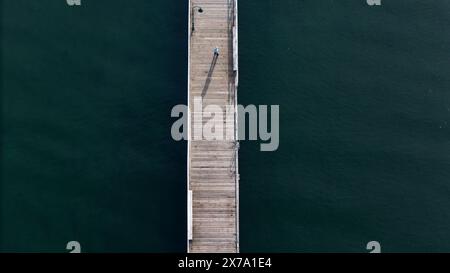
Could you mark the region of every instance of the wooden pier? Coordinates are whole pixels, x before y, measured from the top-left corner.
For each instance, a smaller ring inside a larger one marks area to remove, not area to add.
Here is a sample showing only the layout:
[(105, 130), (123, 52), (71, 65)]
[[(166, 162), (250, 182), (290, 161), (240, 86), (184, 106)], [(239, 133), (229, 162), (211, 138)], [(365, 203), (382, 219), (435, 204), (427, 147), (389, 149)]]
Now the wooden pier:
[[(237, 113), (238, 57), (237, 0), (189, 0), (189, 42), (188, 97), (189, 110), (188, 121), (189, 125), (188, 132), (189, 137), (188, 146), (188, 172), (187, 176), (188, 190), (188, 240), (187, 251), (191, 253), (234, 253), (239, 252), (239, 179), (238, 168)], [(211, 118), (211, 112), (204, 108), (210, 105), (220, 106), (223, 110), (231, 107), (234, 111), (229, 115), (223, 115), (223, 136), (226, 132), (231, 132), (232, 138), (207, 140), (202, 132), (202, 128)], [(200, 109), (193, 106), (197, 100), (203, 101)]]

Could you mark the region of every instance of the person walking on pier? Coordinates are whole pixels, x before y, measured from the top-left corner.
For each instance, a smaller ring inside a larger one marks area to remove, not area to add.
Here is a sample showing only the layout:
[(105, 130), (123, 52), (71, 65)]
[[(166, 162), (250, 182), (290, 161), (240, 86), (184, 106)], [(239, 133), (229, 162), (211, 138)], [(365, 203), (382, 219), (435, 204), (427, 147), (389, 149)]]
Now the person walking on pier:
[(218, 57), (220, 52), (218, 47), (217, 47), (215, 48), (214, 49), (214, 56), (217, 57)]

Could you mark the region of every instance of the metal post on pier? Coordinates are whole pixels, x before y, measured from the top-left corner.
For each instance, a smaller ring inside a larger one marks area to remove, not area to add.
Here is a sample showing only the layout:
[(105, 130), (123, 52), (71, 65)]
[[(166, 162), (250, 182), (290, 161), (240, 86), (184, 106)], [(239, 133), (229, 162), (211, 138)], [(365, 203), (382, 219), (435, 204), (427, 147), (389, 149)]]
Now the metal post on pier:
[(203, 13), (203, 9), (199, 6), (194, 6), (192, 7), (191, 16), (192, 23), (191, 32), (191, 36), (194, 33), (195, 29), (195, 12), (198, 11), (199, 13)]

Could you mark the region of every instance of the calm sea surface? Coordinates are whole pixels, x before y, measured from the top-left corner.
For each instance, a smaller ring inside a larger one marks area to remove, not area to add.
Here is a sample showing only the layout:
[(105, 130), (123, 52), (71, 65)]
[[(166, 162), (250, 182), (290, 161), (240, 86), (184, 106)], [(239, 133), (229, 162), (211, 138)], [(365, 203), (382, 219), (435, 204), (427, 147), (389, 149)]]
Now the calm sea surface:
[[(450, 251), (450, 2), (446, 0), (421, 1), (411, 0), (383, 1), (382, 7), (369, 7), (364, 0), (240, 0), (240, 104), (280, 104), (280, 146), (277, 152), (259, 152), (259, 142), (242, 142), (240, 153), (240, 236), (242, 252), (366, 252), (367, 241), (380, 241), (384, 252)], [(82, 7), (69, 7), (64, 0), (2, 0), (1, 31), (1, 114), (0, 251), (35, 252), (65, 252), (67, 241), (80, 241), (83, 252), (184, 252), (186, 244), (186, 143), (173, 141), (170, 136), (172, 106), (186, 102), (187, 82), (187, 1), (164, 0), (96, 1), (82, 0)]]

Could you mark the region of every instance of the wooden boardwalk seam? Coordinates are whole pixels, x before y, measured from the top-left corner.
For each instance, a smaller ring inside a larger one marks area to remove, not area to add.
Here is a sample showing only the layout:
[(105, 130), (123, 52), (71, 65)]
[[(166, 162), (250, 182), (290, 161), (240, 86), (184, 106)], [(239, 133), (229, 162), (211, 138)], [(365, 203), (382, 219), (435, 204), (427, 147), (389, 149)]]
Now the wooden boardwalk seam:
[[(188, 132), (189, 137), (188, 146), (188, 252), (195, 253), (199, 252), (208, 253), (239, 253), (239, 182), (238, 165), (237, 116), (236, 112), (238, 71), (237, 58), (237, 0), (189, 0), (189, 45), (188, 94), (189, 114), (188, 121), (189, 125)], [(198, 117), (210, 115), (204, 108), (209, 105), (217, 105), (223, 109), (232, 106), (234, 111), (231, 116), (224, 116), (223, 123), (223, 131), (230, 129), (234, 138), (225, 140), (206, 140), (200, 130), (209, 119), (204, 117), (202, 122)], [(194, 107), (194, 99), (202, 99), (203, 107), (199, 112)], [(220, 49), (219, 55), (215, 57), (214, 48)]]

